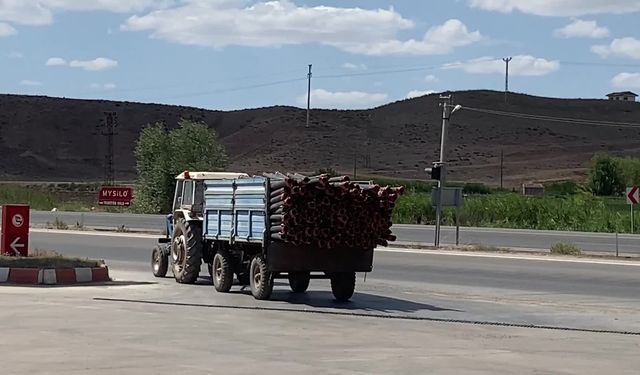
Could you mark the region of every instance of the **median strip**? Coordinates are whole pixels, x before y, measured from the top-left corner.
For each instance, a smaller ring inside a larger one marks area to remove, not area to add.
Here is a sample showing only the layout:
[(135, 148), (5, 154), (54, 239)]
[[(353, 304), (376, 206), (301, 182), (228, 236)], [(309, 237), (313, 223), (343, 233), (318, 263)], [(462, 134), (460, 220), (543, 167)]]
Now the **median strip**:
[(111, 281), (108, 268), (103, 261), (65, 257), (52, 251), (45, 251), (37, 250), (28, 257), (0, 256), (0, 284), (37, 285), (68, 285), (94, 283)]

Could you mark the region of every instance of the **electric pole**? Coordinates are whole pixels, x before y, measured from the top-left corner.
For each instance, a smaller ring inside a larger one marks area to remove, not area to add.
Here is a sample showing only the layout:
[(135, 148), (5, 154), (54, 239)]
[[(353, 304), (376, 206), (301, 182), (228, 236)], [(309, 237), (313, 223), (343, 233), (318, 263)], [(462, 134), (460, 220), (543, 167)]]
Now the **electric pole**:
[(442, 193), (445, 186), (446, 179), (445, 154), (445, 145), (448, 125), (451, 113), (451, 103), (452, 99), (451, 95), (445, 96), (440, 95), (440, 99), (445, 100), (442, 104), (443, 110), (441, 135), (440, 152), (439, 165), (442, 166), (445, 171), (442, 175), (440, 179), (438, 179), (438, 190), (436, 206), (436, 225), (434, 245), (438, 249), (440, 240), (440, 226), (442, 210)]
[(307, 106), (307, 110), (306, 127), (309, 127), (310, 121), (310, 102), (311, 88), (312, 68), (312, 64), (309, 64), (308, 67), (309, 68), (308, 75), (308, 85)]
[(104, 112), (105, 116), (103, 123), (103, 129), (100, 134), (106, 137), (107, 144), (105, 156), (104, 175), (104, 181), (105, 185), (110, 186), (114, 185), (115, 181), (114, 160), (114, 136), (118, 134), (115, 130), (118, 125), (117, 114), (114, 112)]
[(507, 57), (509, 58), (505, 58), (501, 59), (505, 62), (506, 66), (505, 79), (505, 103), (507, 103), (508, 87), (509, 67), (509, 63), (512, 59), (512, 57)]

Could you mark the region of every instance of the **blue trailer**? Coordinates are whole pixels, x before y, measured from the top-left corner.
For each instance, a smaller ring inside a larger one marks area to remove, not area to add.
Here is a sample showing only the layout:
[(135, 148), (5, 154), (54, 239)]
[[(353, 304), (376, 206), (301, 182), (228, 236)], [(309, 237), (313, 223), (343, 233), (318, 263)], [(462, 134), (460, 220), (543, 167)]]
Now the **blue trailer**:
[(356, 272), (371, 272), (373, 265), (373, 248), (328, 249), (311, 246), (297, 246), (287, 242), (274, 240), (269, 229), (271, 182), (269, 177), (257, 177), (244, 174), (204, 172), (185, 172), (176, 177), (176, 187), (172, 213), (167, 216), (167, 236), (159, 240), (152, 253), (152, 267), (155, 277), (165, 277), (170, 267), (177, 282), (188, 284), (197, 282), (202, 262), (207, 264), (215, 289), (219, 292), (228, 292), (234, 284), (234, 274), (239, 286), (249, 286), (255, 299), (270, 299), (275, 279), (288, 279), (291, 290), (296, 293), (304, 293), (307, 289), (311, 279), (330, 279), (333, 294), (337, 301), (348, 301), (355, 291)]

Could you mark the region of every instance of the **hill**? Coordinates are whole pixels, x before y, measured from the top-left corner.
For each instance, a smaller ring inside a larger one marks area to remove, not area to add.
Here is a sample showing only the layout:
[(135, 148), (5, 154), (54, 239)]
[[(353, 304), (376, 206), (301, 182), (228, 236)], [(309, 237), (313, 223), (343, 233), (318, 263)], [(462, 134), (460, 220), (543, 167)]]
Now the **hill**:
[[(34, 96), (0, 95), (0, 174), (4, 179), (25, 180), (100, 180), (103, 175), (105, 140), (97, 130), (105, 111), (116, 111), (119, 121), (115, 143), (116, 179), (134, 179), (135, 173), (134, 146), (140, 129), (151, 122), (164, 121), (171, 128), (182, 118), (201, 120), (216, 129), (228, 151), (231, 163), (230, 170), (254, 173), (271, 170), (310, 172), (329, 167), (350, 174), (357, 159), (358, 175), (384, 176), (404, 178), (424, 178), (424, 168), (438, 158), (441, 117), (438, 94), (397, 102), (368, 110), (312, 110), (311, 127), (305, 128), (306, 111), (302, 109), (282, 106), (234, 111), (213, 111), (189, 107), (96, 100), (80, 100)], [(508, 117), (463, 110), (453, 116), (446, 150), (451, 179), (499, 184), (500, 152), (504, 152), (506, 186), (515, 186), (525, 181), (576, 178), (584, 176), (589, 160), (595, 152), (604, 151), (621, 154), (637, 154), (640, 150), (639, 128), (575, 124)], [(640, 123), (640, 103), (628, 103), (599, 100), (543, 98), (511, 93), (508, 105), (499, 91), (453, 91), (454, 103), (469, 107), (568, 118), (615, 122)]]

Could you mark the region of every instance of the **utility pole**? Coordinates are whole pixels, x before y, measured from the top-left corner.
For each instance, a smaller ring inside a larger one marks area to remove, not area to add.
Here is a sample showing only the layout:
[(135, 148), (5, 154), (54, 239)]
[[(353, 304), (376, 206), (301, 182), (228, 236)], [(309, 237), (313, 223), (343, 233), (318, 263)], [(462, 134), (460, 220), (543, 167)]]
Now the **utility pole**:
[(440, 153), (439, 164), (443, 166), (443, 171), (442, 176), (438, 181), (438, 190), (436, 206), (436, 226), (434, 243), (436, 248), (439, 248), (440, 236), (440, 226), (442, 210), (442, 192), (445, 186), (446, 180), (445, 153), (445, 145), (447, 133), (447, 130), (451, 113), (451, 102), (452, 98), (451, 95), (445, 96), (440, 95), (440, 99), (445, 100), (442, 104), (443, 109), (441, 134)]
[(501, 59), (506, 63), (505, 83), (505, 103), (507, 103), (508, 87), (509, 67), (509, 63), (512, 59), (512, 57), (507, 57), (509, 58), (505, 58)]
[(357, 180), (357, 158), (358, 156), (357, 151), (354, 155), (353, 176), (354, 175), (353, 179), (356, 180)]
[(504, 164), (504, 154), (503, 149), (501, 149), (501, 153), (500, 170), (500, 188), (502, 191), (503, 187), (503, 182)]
[(117, 114), (114, 112), (104, 112), (105, 116), (103, 123), (103, 129), (100, 134), (106, 137), (107, 144), (105, 156), (104, 177), (104, 181), (105, 185), (110, 186), (114, 185), (115, 181), (114, 160), (114, 136), (118, 134), (115, 130), (118, 125)]
[(308, 85), (307, 106), (307, 111), (306, 126), (308, 129), (310, 122), (310, 102), (311, 88), (312, 68), (312, 64), (309, 64), (308, 67), (309, 68), (308, 75)]

